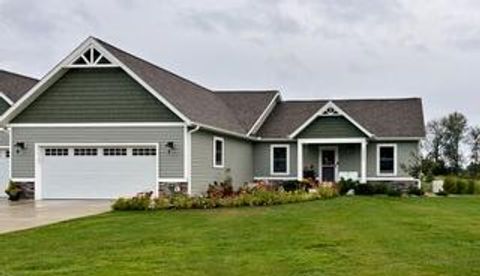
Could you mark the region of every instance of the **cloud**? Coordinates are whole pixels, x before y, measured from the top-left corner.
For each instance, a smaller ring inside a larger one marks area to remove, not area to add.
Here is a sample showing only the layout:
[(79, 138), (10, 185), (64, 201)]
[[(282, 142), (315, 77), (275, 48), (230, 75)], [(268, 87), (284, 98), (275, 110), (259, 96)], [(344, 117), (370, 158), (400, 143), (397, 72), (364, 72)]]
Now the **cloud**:
[(349, 0), (238, 0), (220, 1), (216, 0), (104, 1), (86, 0), (76, 1), (45, 0), (40, 2), (21, 0), (10, 1), (0, 0), (0, 59), (2, 68), (41, 77), (88, 35), (95, 35), (206, 86), (214, 88), (281, 88), (285, 98), (334, 98), (399, 97), (420, 96), (424, 98), (427, 120), (457, 109), (467, 114), (472, 123), (480, 124), (480, 114), (478, 110), (480, 83), (477, 73), (480, 69), (480, 2), (472, 0), (455, 0), (422, 1), (414, 0), (371, 0), (367, 1)]

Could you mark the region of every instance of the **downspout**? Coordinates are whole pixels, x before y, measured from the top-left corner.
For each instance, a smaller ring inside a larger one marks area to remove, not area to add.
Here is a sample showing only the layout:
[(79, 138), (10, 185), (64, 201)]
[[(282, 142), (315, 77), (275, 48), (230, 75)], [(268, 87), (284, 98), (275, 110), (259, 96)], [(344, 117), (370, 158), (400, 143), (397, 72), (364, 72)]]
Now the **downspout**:
[(188, 172), (187, 179), (187, 194), (190, 195), (191, 195), (191, 185), (192, 171), (191, 173), (192, 165), (192, 159), (191, 157), (192, 153), (191, 138), (193, 133), (197, 132), (200, 128), (200, 127), (201, 126), (197, 125), (192, 129), (187, 131), (187, 141), (188, 145), (187, 146), (188, 150), (186, 156), (187, 154), (187, 174)]

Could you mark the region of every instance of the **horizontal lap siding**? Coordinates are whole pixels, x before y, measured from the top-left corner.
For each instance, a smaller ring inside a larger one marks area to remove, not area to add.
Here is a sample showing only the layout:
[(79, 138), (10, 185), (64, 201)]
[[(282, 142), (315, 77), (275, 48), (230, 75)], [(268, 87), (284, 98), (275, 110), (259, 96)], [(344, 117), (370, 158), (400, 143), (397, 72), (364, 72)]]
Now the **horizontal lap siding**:
[[(15, 178), (34, 178), (34, 159), (35, 143), (158, 143), (160, 151), (159, 160), (159, 177), (170, 178), (184, 178), (184, 127), (107, 127), (103, 128), (95, 127), (63, 127), (53, 128), (27, 127), (23, 128), (19, 127), (13, 127), (12, 132), (13, 145), (17, 142), (26, 142), (26, 148), (18, 153), (14, 150), (12, 154), (12, 176)], [(165, 145), (168, 141), (173, 141), (175, 149), (169, 152)]]
[(8, 131), (0, 130), (0, 146), (9, 146), (9, 135)]
[(301, 138), (334, 138), (357, 137), (365, 137), (365, 134), (355, 126), (352, 123), (342, 116), (334, 116), (330, 117), (319, 117), (311, 123), (296, 137)]
[[(256, 143), (254, 146), (254, 173), (255, 177), (296, 177), (297, 173), (297, 147), (296, 143), (265, 143)], [(290, 144), (290, 171), (289, 175), (271, 175), (270, 162), (270, 146), (278, 144)]]
[[(408, 173), (401, 168), (401, 164), (410, 164), (412, 161), (412, 153), (418, 153), (418, 142), (378, 142), (384, 144), (397, 144), (397, 173), (396, 177), (411, 177)], [(368, 162), (367, 169), (367, 177), (386, 177), (377, 175), (377, 143), (373, 142), (369, 142), (367, 150), (367, 158)]]
[(103, 68), (99, 69), (71, 69), (41, 95), (25, 110), (13, 119), (12, 123), (56, 123), (79, 122), (83, 123), (92, 122), (181, 122), (178, 117), (157, 99), (119, 68)]
[[(191, 138), (192, 150), (192, 156), (191, 160), (192, 164), (192, 194), (202, 194), (206, 192), (210, 183), (211, 185), (214, 181), (221, 182), (226, 178), (226, 169), (230, 169), (230, 175), (236, 189), (246, 182), (252, 181), (253, 177), (253, 147), (251, 142), (239, 139), (203, 131), (198, 131), (193, 133)], [(225, 155), (224, 168), (213, 168), (213, 137), (216, 136), (224, 138)]]

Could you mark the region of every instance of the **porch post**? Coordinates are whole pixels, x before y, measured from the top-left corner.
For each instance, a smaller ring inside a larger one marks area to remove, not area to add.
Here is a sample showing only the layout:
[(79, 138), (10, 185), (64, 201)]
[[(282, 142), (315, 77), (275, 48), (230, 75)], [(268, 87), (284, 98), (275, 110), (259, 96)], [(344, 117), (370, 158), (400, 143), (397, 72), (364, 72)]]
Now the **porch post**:
[(361, 174), (360, 183), (366, 183), (367, 181), (367, 141), (365, 140), (364, 139), (361, 143)]
[(297, 142), (297, 180), (299, 181), (303, 180), (303, 144), (299, 139)]

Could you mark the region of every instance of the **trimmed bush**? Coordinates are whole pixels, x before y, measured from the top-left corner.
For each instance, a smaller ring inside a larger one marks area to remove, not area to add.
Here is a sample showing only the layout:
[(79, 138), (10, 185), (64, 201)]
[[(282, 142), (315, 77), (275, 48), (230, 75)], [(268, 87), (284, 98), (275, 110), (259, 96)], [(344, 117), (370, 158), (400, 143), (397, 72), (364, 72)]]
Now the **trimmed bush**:
[(337, 183), (338, 191), (340, 195), (344, 195), (349, 191), (353, 189), (354, 191), (356, 187), (360, 183), (351, 179), (347, 179), (341, 178), (341, 180)]
[(290, 192), (280, 191), (272, 191), (259, 189), (248, 192), (241, 192), (229, 197), (219, 198), (221, 197), (205, 197), (199, 196), (191, 197), (179, 194), (171, 196), (164, 196), (152, 199), (150, 196), (138, 196), (130, 198), (118, 198), (112, 206), (112, 210), (152, 210), (175, 209), (208, 209), (224, 207), (259, 206), (267, 206), (315, 200), (332, 198), (338, 195), (335, 188), (331, 187), (320, 187), (314, 192), (294, 191)]
[(443, 190), (448, 194), (456, 194), (457, 192), (457, 183), (456, 178), (452, 176), (449, 176), (444, 179)]

